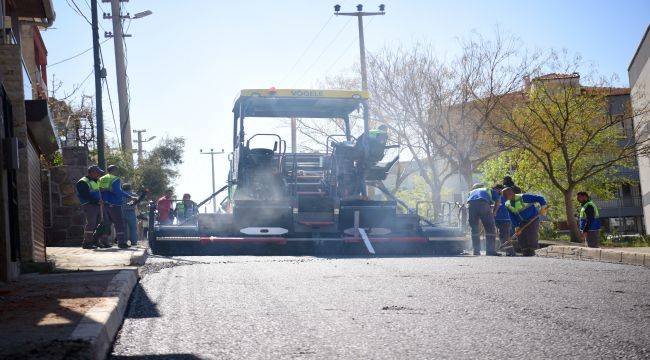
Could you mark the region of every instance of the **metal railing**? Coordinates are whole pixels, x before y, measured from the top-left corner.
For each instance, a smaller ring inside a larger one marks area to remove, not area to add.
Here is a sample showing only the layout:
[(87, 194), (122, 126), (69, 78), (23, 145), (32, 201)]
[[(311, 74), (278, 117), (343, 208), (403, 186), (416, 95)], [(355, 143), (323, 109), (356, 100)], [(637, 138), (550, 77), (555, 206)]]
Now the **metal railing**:
[(608, 200), (594, 199), (594, 200), (600, 209), (623, 208), (627, 208), (642, 207), (642, 198), (639, 196), (633, 196), (631, 197), (626, 197)]

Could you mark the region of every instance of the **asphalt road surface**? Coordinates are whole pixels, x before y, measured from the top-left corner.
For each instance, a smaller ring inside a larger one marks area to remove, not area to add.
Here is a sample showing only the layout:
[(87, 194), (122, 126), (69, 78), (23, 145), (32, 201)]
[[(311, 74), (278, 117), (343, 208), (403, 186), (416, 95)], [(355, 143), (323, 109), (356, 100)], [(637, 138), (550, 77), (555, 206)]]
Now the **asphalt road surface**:
[(113, 348), (113, 359), (252, 359), (333, 358), (368, 359), (471, 358), (491, 359), (514, 358), (650, 358), (650, 270), (638, 267), (603, 263), (541, 258), (449, 257), (347, 258), (228, 256), (224, 257), (186, 257), (171, 259), (150, 259), (142, 269), (143, 278), (133, 294), (124, 324)]

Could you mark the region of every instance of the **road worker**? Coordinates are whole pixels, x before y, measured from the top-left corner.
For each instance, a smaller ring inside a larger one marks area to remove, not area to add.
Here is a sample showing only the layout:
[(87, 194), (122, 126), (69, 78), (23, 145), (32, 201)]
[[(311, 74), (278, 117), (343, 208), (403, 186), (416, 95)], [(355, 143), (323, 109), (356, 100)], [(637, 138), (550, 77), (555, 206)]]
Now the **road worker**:
[[(521, 194), (516, 194), (512, 188), (507, 187), (502, 190), (503, 197), (507, 200), (505, 205), (509, 212), (510, 218), (515, 229), (515, 236), (517, 236), (519, 246), (524, 256), (533, 256), (535, 251), (538, 247), (538, 242), (540, 222), (539, 216), (545, 216), (548, 209), (546, 201), (544, 197), (527, 193)], [(535, 204), (539, 204), (540, 209), (538, 210)]]
[(156, 208), (158, 212), (158, 220), (159, 224), (164, 225), (172, 224), (173, 219), (172, 208), (172, 201), (173, 191), (169, 188), (160, 199), (158, 199)]
[(516, 185), (513, 180), (511, 176), (504, 176), (503, 181), (503, 186), (511, 188), (514, 192), (516, 194), (521, 194), (522, 192), (521, 188)]
[(496, 231), (495, 224), (495, 215), (498, 210), (500, 203), (500, 194), (496, 191), (487, 187), (484, 184), (480, 183), (474, 185), (467, 198), (468, 210), (468, 220), (471, 230), (471, 234), (473, 250), (473, 255), (480, 255), (481, 242), (480, 241), (480, 228), (479, 223), (482, 223), (485, 233), (486, 255), (491, 256), (498, 255), (495, 246)]
[(177, 219), (179, 225), (185, 223), (189, 223), (194, 216), (198, 213), (197, 204), (191, 200), (191, 197), (189, 193), (185, 193), (183, 196), (183, 200), (176, 205), (174, 212)]
[(92, 236), (97, 227), (100, 213), (100, 190), (98, 182), (99, 178), (105, 173), (98, 166), (94, 165), (87, 168), (87, 175), (81, 178), (76, 184), (76, 195), (79, 200), (85, 219), (84, 238), (82, 244), (83, 249), (94, 249), (99, 246), (106, 247), (101, 243), (97, 243), (97, 240)]
[[(499, 241), (499, 245), (502, 246), (510, 242), (512, 231), (512, 223), (510, 218), (509, 213), (505, 205), (506, 199), (501, 195), (499, 195), (500, 201), (500, 206), (499, 206), (495, 216), (495, 221), (496, 227), (498, 231)], [(506, 256), (515, 256), (515, 250), (511, 243), (511, 245), (506, 247)], [(500, 194), (505, 187), (501, 184), (497, 184), (492, 188)]]
[(581, 206), (579, 214), (579, 227), (583, 241), (586, 241), (588, 247), (597, 248), (599, 247), (599, 242), (601, 223), (599, 217), (599, 209), (590, 198), (587, 192), (582, 191), (577, 193), (577, 199)]
[(124, 222), (122, 215), (122, 205), (124, 202), (124, 198), (131, 198), (136, 201), (137, 196), (126, 192), (122, 189), (120, 176), (118, 176), (119, 168), (115, 165), (110, 165), (107, 167), (108, 173), (103, 176), (99, 179), (99, 186), (104, 204), (105, 213), (115, 228), (116, 236), (118, 247), (123, 249), (129, 247), (125, 237)]

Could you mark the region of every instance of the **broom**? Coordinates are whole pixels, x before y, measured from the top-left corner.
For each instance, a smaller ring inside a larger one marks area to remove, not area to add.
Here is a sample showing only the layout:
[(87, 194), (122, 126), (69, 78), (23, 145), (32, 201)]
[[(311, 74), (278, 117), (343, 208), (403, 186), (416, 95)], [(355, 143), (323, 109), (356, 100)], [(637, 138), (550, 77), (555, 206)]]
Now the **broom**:
[(103, 201), (101, 197), (101, 191), (100, 193), (100, 199), (99, 203), (100, 207), (100, 221), (93, 233), (93, 237), (96, 242), (102, 246), (108, 247), (111, 246), (107, 244), (103, 241), (111, 234), (111, 228), (110, 223), (105, 221), (104, 216), (104, 205)]

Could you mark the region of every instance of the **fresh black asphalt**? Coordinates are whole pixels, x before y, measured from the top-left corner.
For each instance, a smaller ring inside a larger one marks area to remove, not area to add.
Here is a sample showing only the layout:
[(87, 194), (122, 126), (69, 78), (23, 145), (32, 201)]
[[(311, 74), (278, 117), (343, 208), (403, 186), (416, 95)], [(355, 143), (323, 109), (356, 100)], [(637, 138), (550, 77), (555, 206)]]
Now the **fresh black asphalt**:
[(572, 358), (581, 359), (610, 358), (650, 359), (650, 269), (616, 264), (542, 258), (470, 257), (321, 258), (315, 257), (214, 256), (206, 257), (151, 258), (141, 270), (142, 278), (131, 299), (124, 323), (112, 351), (112, 359), (323, 359), (336, 358), (359, 359), (434, 359)]

